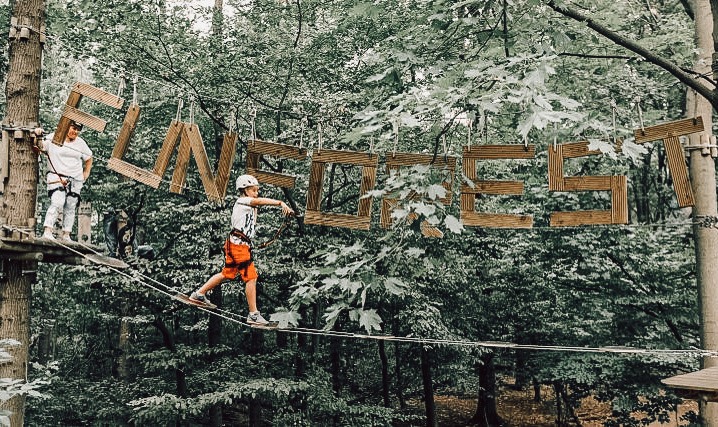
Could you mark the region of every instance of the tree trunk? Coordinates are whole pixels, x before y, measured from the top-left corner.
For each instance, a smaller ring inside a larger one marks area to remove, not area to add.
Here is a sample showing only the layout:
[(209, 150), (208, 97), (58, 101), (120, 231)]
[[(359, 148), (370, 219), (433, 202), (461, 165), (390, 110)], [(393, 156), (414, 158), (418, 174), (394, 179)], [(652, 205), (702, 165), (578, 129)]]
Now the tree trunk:
[[(37, 126), (39, 118), (40, 74), (42, 48), (39, 30), (44, 29), (45, 15), (45, 0), (16, 0), (13, 5), (13, 17), (24, 29), (13, 27), (18, 37), (10, 37), (8, 70), (6, 88), (7, 114), (2, 123), (24, 130), (22, 139), (11, 141), (9, 148), (9, 174), (5, 188), (0, 222), (11, 226), (25, 228), (34, 227), (38, 169), (37, 157), (33, 152), (28, 130)], [(30, 317), (29, 312), (33, 275), (22, 275), (23, 269), (35, 271), (37, 264), (10, 259), (3, 262), (4, 277), (0, 279), (0, 338), (8, 338), (21, 342), (20, 346), (8, 349), (13, 359), (8, 363), (0, 365), (0, 378), (26, 379), (30, 333)], [(12, 427), (24, 425), (24, 396), (17, 396), (0, 404), (0, 409), (11, 411), (10, 422)], [(29, 26), (34, 31), (27, 31)]]
[(426, 427), (437, 427), (438, 425), (436, 415), (436, 411), (433, 390), (431, 368), (431, 364), (428, 351), (422, 346), (421, 351), (421, 366), (423, 387), (426, 418)]
[(502, 421), (497, 412), (496, 395), (496, 382), (495, 371), (493, 363), (493, 353), (489, 352), (484, 354), (480, 358), (480, 362), (478, 367), (479, 377), (479, 386), (476, 413), (470, 418), (470, 423), (483, 427), (495, 427), (501, 425)]
[(38, 337), (38, 362), (41, 364), (45, 364), (53, 360), (55, 356), (55, 319), (49, 319), (42, 322), (43, 324), (42, 329)]
[[(718, 251), (718, 228), (694, 226), (693, 230), (695, 243), (697, 282), (699, 290), (699, 302), (701, 323), (701, 341), (703, 349), (718, 350), (718, 263), (715, 258)], [(690, 153), (689, 165), (692, 186), (695, 196), (694, 217), (718, 215), (716, 195), (715, 160), (700, 149), (692, 149)], [(718, 38), (718, 34), (714, 30), (714, 25), (718, 27), (718, 1), (696, 0), (694, 6), (696, 45), (699, 57), (695, 61), (695, 71), (706, 74), (710, 71), (708, 66), (715, 51), (714, 47)], [(706, 131), (698, 135), (691, 135), (690, 144), (708, 143), (712, 134), (712, 109), (709, 101), (689, 90), (687, 109), (689, 117), (702, 115)], [(706, 427), (718, 427), (718, 403), (702, 403), (701, 414)], [(718, 366), (718, 359), (707, 357), (703, 359), (703, 368)]]
[[(249, 427), (260, 427), (261, 425), (262, 413), (261, 400), (256, 398), (250, 398), (248, 406)], [(255, 355), (259, 354), (263, 351), (264, 337), (264, 333), (252, 330), (250, 340), (250, 354)]]
[(117, 358), (117, 377), (121, 380), (127, 380), (129, 377), (129, 371), (128, 356), (130, 347), (131, 323), (125, 319), (129, 312), (129, 308), (127, 303), (122, 303), (122, 318), (120, 319), (120, 323), (118, 345), (119, 354)]
[[(222, 330), (222, 320), (219, 316), (209, 315), (208, 336), (208, 345), (210, 348), (219, 346), (221, 344)], [(215, 427), (219, 427), (223, 425), (222, 412), (223, 403), (217, 403), (210, 408), (209, 413), (209, 418), (210, 426)], [(222, 285), (214, 288), (211, 298), (211, 302), (220, 307), (222, 306), (223, 295), (222, 290)], [(214, 359), (209, 362), (212, 363)]]
[(385, 341), (379, 339), (378, 344), (378, 349), (381, 362), (382, 384), (382, 393), (384, 404), (384, 406), (388, 408), (391, 407), (390, 394), (390, 381), (388, 365), (388, 359), (386, 354)]

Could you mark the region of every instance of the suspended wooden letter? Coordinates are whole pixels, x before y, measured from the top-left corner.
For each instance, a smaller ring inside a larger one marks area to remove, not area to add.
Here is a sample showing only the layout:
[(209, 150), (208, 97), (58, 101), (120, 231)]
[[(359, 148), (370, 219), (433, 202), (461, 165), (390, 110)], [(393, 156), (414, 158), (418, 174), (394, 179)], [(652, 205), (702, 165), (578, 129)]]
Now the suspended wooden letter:
[[(398, 172), (401, 166), (410, 167), (416, 165), (428, 165), (435, 169), (447, 172), (446, 180), (442, 184), (447, 191), (446, 196), (440, 200), (443, 205), (450, 205), (452, 201), (452, 189), (455, 175), (456, 163), (456, 158), (439, 156), (435, 157), (431, 155), (407, 153), (394, 153), (390, 155), (387, 155), (386, 164), (387, 173), (394, 171)], [(380, 219), (380, 225), (384, 228), (390, 227), (392, 222), (391, 214), (398, 204), (397, 198), (383, 198), (382, 203)], [(443, 237), (443, 233), (437, 228), (430, 225), (426, 220), (420, 225), (422, 233), (425, 237)], [(414, 218), (409, 218), (413, 221), (417, 217), (414, 214)]]
[(681, 207), (693, 206), (695, 203), (687, 168), (684, 152), (678, 137), (693, 133), (702, 132), (704, 128), (702, 117), (698, 117), (693, 119), (686, 119), (667, 123), (647, 128), (639, 129), (634, 131), (635, 143), (640, 144), (657, 140), (663, 140), (668, 162), (669, 170), (671, 175), (678, 204)]
[(548, 165), (548, 172), (549, 190), (566, 192), (571, 191), (611, 191), (611, 210), (595, 210), (564, 212), (552, 212), (550, 218), (550, 226), (570, 226), (600, 224), (628, 224), (627, 183), (626, 176), (578, 176), (564, 177), (563, 161), (567, 158), (575, 158), (602, 154), (597, 150), (589, 150), (587, 141), (573, 143), (561, 144), (548, 148), (549, 158)]
[(128, 109), (110, 158), (107, 163), (107, 167), (112, 170), (137, 181), (154, 188), (158, 188), (161, 181), (161, 176), (132, 164), (122, 159), (127, 150), (138, 121), (141, 109), (138, 105), (134, 104)]
[(304, 160), (307, 156), (307, 150), (305, 149), (292, 146), (256, 140), (250, 140), (247, 144), (247, 161), (246, 172), (256, 177), (259, 182), (273, 185), (278, 187), (287, 188), (294, 188), (296, 180), (293, 176), (275, 172), (264, 171), (260, 169), (260, 163), (264, 155), (297, 160)]
[(121, 109), (125, 100), (90, 85), (78, 82), (74, 85), (66, 102), (64, 110), (54, 134), (52, 143), (62, 146), (66, 137), (71, 121), (75, 121), (91, 128), (99, 132), (103, 132), (106, 126), (106, 121), (82, 111), (78, 109), (80, 102), (84, 96), (116, 109)]
[[(320, 150), (322, 151), (313, 153), (312, 160), (305, 218), (305, 224), (311, 224), (342, 227), (354, 229), (368, 230), (370, 226), (370, 218), (372, 202), (372, 197), (362, 197), (375, 187), (378, 156), (374, 154), (332, 150)], [(320, 211), (323, 188), (324, 175), (327, 163), (339, 163), (353, 165), (362, 167), (362, 177), (360, 189), (360, 196), (357, 215), (326, 213)]]
[[(183, 123), (180, 146), (170, 188), (171, 192), (182, 193), (190, 157), (193, 153), (198, 168), (205, 192), (210, 200), (221, 201), (226, 194), (229, 174), (236, 150), (236, 134), (225, 135), (216, 176), (212, 173), (208, 158), (198, 126), (195, 124)], [(155, 170), (159, 170), (162, 166), (159, 161), (165, 162), (166, 168), (167, 150), (171, 153), (170, 146), (174, 149), (177, 140), (170, 137), (168, 146), (163, 145), (162, 152), (158, 160)]]
[(523, 159), (533, 159), (535, 155), (535, 145), (529, 145), (517, 144), (515, 145), (493, 145), (465, 146), (463, 150), (463, 175), (471, 181), (471, 185), (461, 184), (461, 221), (466, 226), (477, 226), (503, 228), (509, 227), (514, 228), (531, 228), (533, 224), (533, 217), (528, 215), (487, 213), (475, 212), (475, 202), (477, 194), (501, 195), (523, 195), (524, 185), (522, 181), (501, 181), (477, 180), (476, 160)]

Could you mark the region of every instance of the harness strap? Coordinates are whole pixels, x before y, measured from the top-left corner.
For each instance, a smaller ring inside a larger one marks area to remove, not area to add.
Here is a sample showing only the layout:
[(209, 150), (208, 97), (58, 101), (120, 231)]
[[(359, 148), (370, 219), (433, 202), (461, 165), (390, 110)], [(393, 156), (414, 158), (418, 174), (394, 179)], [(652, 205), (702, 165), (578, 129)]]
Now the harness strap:
[(238, 238), (242, 241), (247, 243), (251, 246), (252, 243), (250, 238), (244, 233), (240, 230), (235, 228), (230, 231), (230, 236), (233, 236)]

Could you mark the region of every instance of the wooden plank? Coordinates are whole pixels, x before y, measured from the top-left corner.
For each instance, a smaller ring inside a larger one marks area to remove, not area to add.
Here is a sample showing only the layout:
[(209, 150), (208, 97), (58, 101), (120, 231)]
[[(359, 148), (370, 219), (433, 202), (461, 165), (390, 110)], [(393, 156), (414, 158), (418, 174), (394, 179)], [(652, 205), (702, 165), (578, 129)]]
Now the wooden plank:
[(441, 230), (431, 225), (430, 225), (428, 221), (424, 220), (420, 225), (420, 229), (423, 236), (429, 238), (443, 238), (444, 234)]
[(592, 155), (600, 155), (603, 153), (599, 150), (590, 150), (588, 149), (590, 142), (588, 141), (579, 141), (581, 142), (565, 143), (560, 144), (562, 147), (563, 159), (572, 158), (584, 157)]
[(199, 171), (201, 180), (207, 197), (211, 200), (220, 201), (221, 199), (215, 185), (214, 176), (211, 169), (206, 151), (198, 126), (195, 124), (186, 124), (183, 129), (182, 138), (188, 140), (191, 148), (191, 152), (194, 156), (195, 162)]
[[(464, 158), (462, 161), (462, 170), (464, 177), (472, 182), (476, 181), (477, 177), (476, 160), (469, 158), (470, 159)], [(463, 211), (475, 211), (475, 202), (476, 198), (475, 193), (465, 193), (462, 191), (460, 195), (460, 209)]]
[(358, 166), (371, 167), (377, 167), (378, 163), (378, 155), (370, 153), (334, 150), (323, 150), (319, 151), (314, 151), (312, 155), (312, 162), (329, 163), (337, 163), (350, 164)]
[(82, 95), (109, 106), (116, 109), (121, 109), (125, 100), (88, 84), (78, 82), (74, 85), (72, 90)]
[(628, 224), (628, 220), (627, 181), (627, 176), (612, 176), (612, 201), (611, 205), (612, 219), (612, 224)]
[(99, 132), (104, 132), (106, 127), (107, 123), (106, 121), (95, 116), (73, 107), (66, 105), (62, 115), (67, 118), (76, 122), (84, 125), (90, 128)]
[(181, 194), (186, 180), (186, 175), (191, 153), (191, 148), (190, 141), (182, 136), (177, 156), (177, 160), (170, 185), (170, 192), (178, 194)]
[(112, 158), (122, 159), (126, 153), (129, 143), (137, 124), (141, 110), (138, 104), (132, 104), (125, 115), (122, 127), (120, 131), (111, 155)]
[(494, 213), (481, 213), (470, 211), (460, 211), (460, 219), (463, 225), (470, 226), (497, 228), (533, 228), (533, 216), (529, 215), (508, 214)]
[[(64, 141), (67, 135), (70, 125), (71, 120), (67, 117), (61, 116), (58, 122), (53, 138), (52, 143), (60, 146), (64, 145)], [(77, 107), (79, 104), (82, 98), (81, 94), (75, 91), (71, 91), (66, 101), (66, 105), (72, 107)]]
[(358, 217), (369, 217), (371, 214), (371, 209), (373, 201), (373, 197), (365, 197), (366, 194), (374, 188), (376, 181), (376, 177), (377, 167), (362, 167), (362, 178), (360, 188), (360, 198), (358, 202)]
[(535, 156), (535, 145), (513, 144), (504, 144), (502, 145), (475, 145), (463, 147), (463, 159), (480, 159), (485, 160), (508, 159), (533, 159)]
[(307, 193), (306, 210), (316, 211), (320, 210), (321, 199), (323, 191), (323, 183), (326, 166), (324, 163), (315, 162), (313, 161), (310, 167), (310, 173), (309, 186)]
[(294, 188), (296, 183), (296, 177), (284, 174), (269, 172), (247, 167), (246, 173), (254, 176), (259, 182), (271, 185), (282, 188)]
[(238, 137), (236, 133), (232, 132), (233, 133), (225, 133), (223, 139), (223, 143), (217, 168), (217, 171), (214, 179), (219, 198), (223, 199), (226, 196), (229, 178), (236, 154)]
[(561, 144), (557, 144), (556, 146), (548, 146), (548, 189), (551, 191), (564, 191), (564, 173), (563, 152), (563, 148)]
[(163, 176), (169, 164), (170, 159), (177, 145), (177, 143), (180, 138), (182, 130), (184, 127), (184, 123), (174, 120), (173, 120), (169, 127), (153, 169), (154, 175)]
[(330, 213), (324, 213), (320, 211), (312, 210), (305, 210), (305, 224), (310, 224), (326, 226), (339, 227), (361, 230), (369, 230), (370, 226), (370, 217), (361, 217), (354, 215)]
[(454, 171), (457, 161), (456, 157), (449, 156), (437, 155), (435, 159), (433, 155), (426, 154), (412, 153), (396, 152), (386, 156), (386, 163), (387, 167), (393, 166), (392, 167), (420, 165), (430, 165), (437, 168), (448, 168)]
[(107, 163), (108, 168), (114, 171), (151, 187), (157, 189), (161, 183), (162, 177), (149, 170), (142, 169), (126, 161), (115, 158), (110, 158)]
[(684, 153), (678, 137), (676, 136), (664, 139), (664, 147), (666, 151), (669, 169), (672, 179), (677, 201), (680, 207), (694, 206), (695, 202), (692, 190)]
[(294, 146), (258, 140), (249, 140), (247, 143), (247, 152), (256, 153), (262, 155), (267, 155), (298, 160), (304, 160), (307, 156), (308, 153), (306, 149)]
[(383, 228), (388, 228), (392, 225), (393, 221), (391, 214), (398, 205), (398, 200), (394, 198), (383, 198), (381, 202), (380, 221), (380, 226)]
[(257, 153), (247, 152), (246, 165), (248, 175), (253, 173), (249, 172), (250, 169), (257, 171), (259, 170), (259, 164), (261, 159), (261, 155)]
[(718, 366), (714, 366), (697, 371), (668, 378), (660, 381), (670, 387), (675, 388), (690, 390), (712, 392), (718, 392)]
[(613, 223), (612, 214), (611, 210), (589, 210), (585, 211), (559, 212), (552, 212), (550, 215), (550, 227), (570, 226), (591, 225), (605, 225)]
[(463, 184), (461, 187), (461, 195), (468, 194), (511, 195), (519, 195), (523, 194), (524, 188), (524, 181), (504, 181), (496, 180), (494, 181), (484, 180), (473, 181), (474, 187), (472, 187), (467, 184)]
[(612, 176), (571, 176), (564, 178), (564, 191), (608, 191), (612, 189)]
[(663, 140), (672, 137), (676, 137), (693, 133), (702, 132), (704, 128), (702, 116), (699, 117), (679, 120), (641, 129), (634, 130), (635, 143), (639, 144), (659, 140)]

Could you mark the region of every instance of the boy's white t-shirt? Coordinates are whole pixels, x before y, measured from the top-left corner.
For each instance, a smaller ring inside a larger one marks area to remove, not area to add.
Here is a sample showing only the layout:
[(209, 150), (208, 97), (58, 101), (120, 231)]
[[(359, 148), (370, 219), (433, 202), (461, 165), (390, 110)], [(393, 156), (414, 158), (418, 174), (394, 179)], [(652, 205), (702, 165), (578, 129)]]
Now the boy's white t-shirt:
[[(231, 218), (231, 224), (233, 228), (238, 230), (245, 234), (248, 238), (252, 239), (256, 233), (257, 219), (257, 208), (250, 206), (252, 198), (244, 196), (246, 197), (239, 197), (235, 203)], [(238, 237), (231, 236), (230, 241), (236, 244), (243, 243)]]
[(80, 136), (76, 137), (74, 141), (70, 142), (65, 141), (62, 147), (52, 143), (54, 133), (47, 135), (43, 143), (43, 149), (47, 154), (49, 159), (48, 172), (61, 174), (80, 181), (84, 180), (83, 172), (84, 166), (84, 162), (88, 159), (93, 157), (93, 153), (85, 141)]

